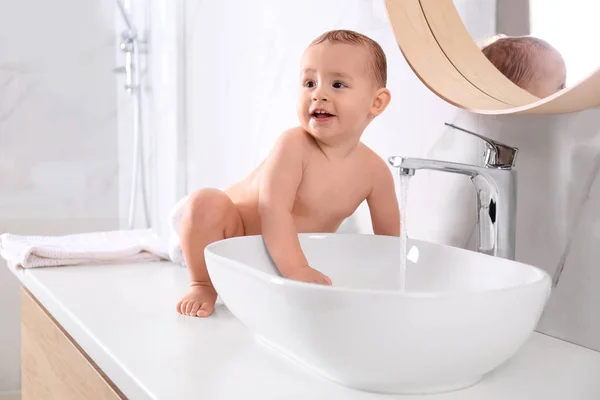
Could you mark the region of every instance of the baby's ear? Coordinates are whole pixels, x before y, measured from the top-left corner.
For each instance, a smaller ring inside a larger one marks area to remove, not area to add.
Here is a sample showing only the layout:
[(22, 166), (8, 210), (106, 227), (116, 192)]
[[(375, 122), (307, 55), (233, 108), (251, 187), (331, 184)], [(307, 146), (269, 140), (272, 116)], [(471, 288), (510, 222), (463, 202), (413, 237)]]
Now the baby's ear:
[(391, 95), (390, 91), (386, 88), (380, 88), (377, 92), (371, 107), (371, 114), (375, 117), (379, 115), (386, 109), (389, 104), (391, 100)]

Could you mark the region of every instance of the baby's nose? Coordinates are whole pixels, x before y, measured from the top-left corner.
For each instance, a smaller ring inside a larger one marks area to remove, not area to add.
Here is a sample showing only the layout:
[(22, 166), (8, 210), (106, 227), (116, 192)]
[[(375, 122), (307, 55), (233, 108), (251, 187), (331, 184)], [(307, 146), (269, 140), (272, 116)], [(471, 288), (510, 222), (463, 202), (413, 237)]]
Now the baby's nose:
[(312, 92), (312, 100), (315, 101), (327, 101), (328, 99), (328, 91), (326, 86), (321, 84), (317, 84), (314, 88)]
[(327, 96), (324, 92), (320, 91), (316, 91), (313, 93), (312, 100), (315, 101), (327, 101), (328, 97)]

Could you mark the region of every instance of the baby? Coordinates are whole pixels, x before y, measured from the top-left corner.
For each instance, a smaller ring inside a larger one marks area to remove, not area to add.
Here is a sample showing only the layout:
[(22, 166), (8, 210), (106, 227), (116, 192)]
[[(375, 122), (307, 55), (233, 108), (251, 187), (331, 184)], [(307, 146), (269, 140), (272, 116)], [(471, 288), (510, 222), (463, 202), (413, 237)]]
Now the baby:
[(361, 34), (346, 30), (329, 31), (315, 39), (304, 52), (301, 64), (300, 91), (296, 109), (300, 125), (281, 134), (267, 158), (246, 178), (223, 191), (210, 188), (201, 189), (191, 194), (182, 212), (180, 233), (181, 245), (191, 280), (189, 288), (176, 307), (179, 313), (191, 316), (205, 317), (212, 314), (217, 295), (207, 271), (204, 256), (204, 247), (217, 240), (246, 235), (262, 235), (270, 255), (283, 277), (299, 281), (331, 285), (331, 279), (311, 267), (300, 246), (297, 232), (335, 232), (345, 218), (349, 217), (363, 201), (368, 201), (374, 234), (399, 236), (400, 231), (399, 212), (393, 177), (387, 164), (376, 153), (360, 142), (361, 136), (371, 121), (385, 110), (392, 98), (387, 87), (387, 60), (382, 48), (373, 40)]
[(482, 50), (484, 54), (496, 68), (515, 84), (538, 98), (544, 98), (563, 89), (566, 83), (566, 66), (561, 54), (546, 41), (531, 36), (509, 37), (502, 35), (496, 35)]

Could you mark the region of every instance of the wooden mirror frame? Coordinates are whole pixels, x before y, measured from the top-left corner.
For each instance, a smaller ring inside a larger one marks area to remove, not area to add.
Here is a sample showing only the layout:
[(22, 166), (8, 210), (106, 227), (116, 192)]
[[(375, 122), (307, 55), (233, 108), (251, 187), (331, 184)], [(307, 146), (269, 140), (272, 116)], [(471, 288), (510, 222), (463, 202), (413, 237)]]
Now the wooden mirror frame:
[(442, 99), (458, 107), (475, 113), (492, 115), (511, 114), (558, 114), (574, 112), (600, 106), (600, 67), (583, 80), (548, 97), (541, 99), (530, 94), (513, 83), (494, 67), (483, 54), (468, 32), (452, 0), (385, 0), (386, 9), (397, 42), (403, 55), (414, 72), (429, 89)]

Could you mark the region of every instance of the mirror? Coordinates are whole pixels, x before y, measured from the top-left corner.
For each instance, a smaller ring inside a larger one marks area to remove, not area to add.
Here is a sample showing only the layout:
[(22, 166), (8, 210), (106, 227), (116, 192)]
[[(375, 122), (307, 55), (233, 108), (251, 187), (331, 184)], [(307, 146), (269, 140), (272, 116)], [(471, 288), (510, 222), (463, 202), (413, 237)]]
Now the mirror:
[(417, 76), (434, 92), (445, 100), (459, 107), (482, 114), (532, 113), (539, 114), (567, 113), (600, 106), (600, 47), (596, 42), (600, 34), (600, 24), (596, 21), (600, 11), (600, 3), (587, 0), (386, 0), (386, 9), (401, 51)]
[(453, 0), (462, 21), (472, 38), (496, 68), (513, 82), (537, 97), (544, 98), (585, 79), (600, 65), (600, 47), (597, 43), (597, 39), (600, 35), (600, 26), (597, 22), (597, 17), (600, 13), (600, 3), (586, 0)]

